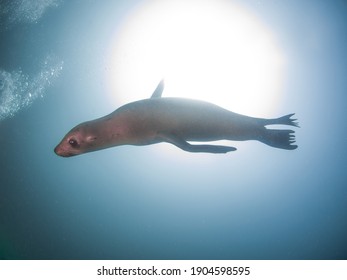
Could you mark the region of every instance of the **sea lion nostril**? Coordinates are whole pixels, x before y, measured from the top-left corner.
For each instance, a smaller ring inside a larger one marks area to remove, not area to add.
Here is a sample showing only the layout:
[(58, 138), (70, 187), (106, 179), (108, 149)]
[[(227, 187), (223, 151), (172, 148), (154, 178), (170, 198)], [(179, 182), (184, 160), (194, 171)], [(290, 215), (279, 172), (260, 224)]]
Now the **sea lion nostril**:
[(55, 147), (54, 150), (55, 154), (60, 155), (60, 153), (59, 146)]

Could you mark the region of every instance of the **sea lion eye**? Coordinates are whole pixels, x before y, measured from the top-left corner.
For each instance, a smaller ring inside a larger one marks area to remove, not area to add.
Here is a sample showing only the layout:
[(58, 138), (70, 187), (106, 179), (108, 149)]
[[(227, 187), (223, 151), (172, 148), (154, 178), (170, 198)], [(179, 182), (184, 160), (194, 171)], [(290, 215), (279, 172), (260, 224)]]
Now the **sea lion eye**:
[(71, 146), (75, 148), (76, 147), (78, 146), (78, 142), (74, 139), (70, 139), (68, 142)]

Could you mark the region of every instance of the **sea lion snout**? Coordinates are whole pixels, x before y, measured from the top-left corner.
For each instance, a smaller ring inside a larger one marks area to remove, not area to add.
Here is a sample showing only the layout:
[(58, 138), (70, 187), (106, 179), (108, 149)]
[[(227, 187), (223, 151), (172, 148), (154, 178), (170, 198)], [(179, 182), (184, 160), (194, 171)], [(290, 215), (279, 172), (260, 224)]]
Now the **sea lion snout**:
[(62, 149), (60, 145), (59, 145), (57, 146), (56, 146), (54, 150), (55, 154), (59, 155), (57, 156), (67, 157), (71, 156), (71, 155)]

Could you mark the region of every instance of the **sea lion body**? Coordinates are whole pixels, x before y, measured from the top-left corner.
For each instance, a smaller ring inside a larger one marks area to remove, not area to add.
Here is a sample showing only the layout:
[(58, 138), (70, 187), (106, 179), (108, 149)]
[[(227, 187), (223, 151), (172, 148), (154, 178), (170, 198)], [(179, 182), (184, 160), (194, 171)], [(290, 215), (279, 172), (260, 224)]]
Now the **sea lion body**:
[(131, 128), (130, 135), (135, 136), (135, 143), (139, 145), (144, 144), (161, 142), (163, 135), (174, 135), (187, 141), (211, 141), (224, 139), (231, 140), (245, 140), (251, 138), (259, 128), (258, 119), (236, 114), (210, 103), (194, 100), (179, 98), (160, 98), (156, 99), (146, 99), (128, 104), (115, 111), (112, 115), (128, 119), (127, 125)]
[(293, 114), (276, 119), (269, 119), (255, 118), (237, 114), (210, 103), (202, 101), (179, 98), (160, 98), (163, 85), (159, 84), (151, 98), (126, 104), (107, 116), (80, 124), (69, 132), (54, 150), (58, 155), (66, 157), (121, 145), (148, 145), (163, 142), (171, 143), (186, 151), (193, 152), (224, 153), (237, 150), (233, 147), (213, 145), (192, 145), (186, 141), (195, 141), (234, 140), (240, 141), (247, 140), (257, 140), (274, 147), (291, 150), (298, 147), (294, 143), (294, 131), (290, 130), (267, 129), (265, 125), (278, 124), (297, 126), (296, 122), (290, 118)]

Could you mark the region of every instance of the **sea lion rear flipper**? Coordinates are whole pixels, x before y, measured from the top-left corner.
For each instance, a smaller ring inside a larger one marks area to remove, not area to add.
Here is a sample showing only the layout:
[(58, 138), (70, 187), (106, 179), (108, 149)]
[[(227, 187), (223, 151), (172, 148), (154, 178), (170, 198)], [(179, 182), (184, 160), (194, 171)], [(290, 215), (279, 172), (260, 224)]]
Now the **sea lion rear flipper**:
[(263, 125), (283, 125), (288, 125), (298, 127), (300, 127), (297, 121), (297, 119), (293, 119), (290, 117), (292, 117), (296, 114), (292, 113), (275, 119), (263, 119)]
[(152, 99), (153, 98), (160, 98), (162, 94), (164, 87), (164, 79), (162, 79), (159, 83), (155, 90), (151, 96), (150, 98)]
[(172, 144), (176, 146), (185, 151), (192, 152), (196, 152), (215, 153), (225, 153), (236, 150), (236, 148), (227, 146), (215, 145), (193, 145), (182, 139), (176, 136), (172, 135), (160, 135), (160, 138), (165, 142), (171, 143)]
[(295, 150), (298, 146), (294, 144), (295, 142), (295, 138), (294, 131), (292, 130), (270, 129), (266, 129), (266, 127), (261, 135), (260, 133), (261, 137), (258, 140), (270, 146), (282, 149), (291, 150)]

